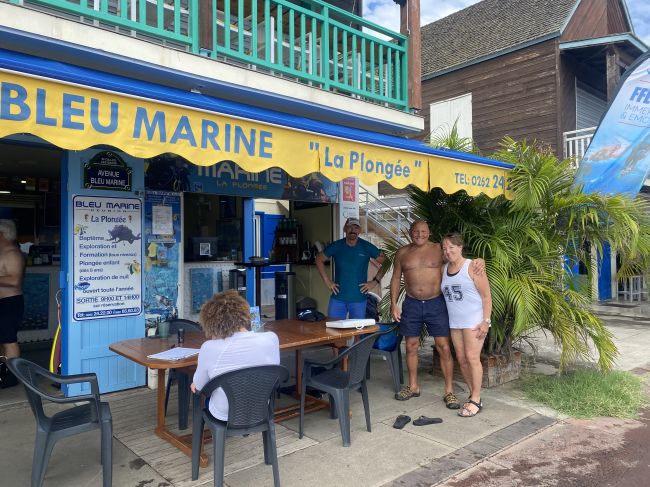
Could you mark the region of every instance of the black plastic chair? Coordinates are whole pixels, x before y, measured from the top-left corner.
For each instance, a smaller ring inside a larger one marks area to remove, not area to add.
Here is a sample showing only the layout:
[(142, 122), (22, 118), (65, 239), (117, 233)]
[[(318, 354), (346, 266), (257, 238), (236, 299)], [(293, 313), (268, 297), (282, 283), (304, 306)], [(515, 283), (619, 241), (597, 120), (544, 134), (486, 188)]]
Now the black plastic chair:
[[(231, 436), (241, 436), (262, 431), (265, 464), (273, 466), (274, 487), (280, 486), (274, 422), (274, 406), (275, 394), (280, 384), (288, 379), (290, 373), (286, 367), (279, 365), (265, 365), (244, 368), (225, 373), (212, 379), (199, 391), (194, 396), (192, 443), (192, 480), (198, 479), (200, 457), (205, 423), (211, 431), (213, 440), (214, 486), (223, 486), (225, 455), (225, 438)], [(222, 388), (228, 400), (228, 421), (222, 421), (214, 418), (205, 405), (204, 397), (210, 397), (217, 388)]]
[[(328, 393), (330, 400), (330, 414), (332, 418), (338, 417), (343, 441), (343, 447), (350, 446), (350, 424), (349, 420), (350, 400), (350, 390), (361, 390), (366, 421), (367, 431), (371, 431), (370, 417), (366, 377), (366, 372), (371, 350), (378, 336), (388, 331), (375, 333), (362, 339), (343, 351), (335, 358), (327, 362), (320, 362), (304, 359), (302, 386), (300, 405), (299, 438), (303, 438), (304, 414), (305, 401), (307, 386)], [(338, 367), (346, 356), (348, 360), (348, 370), (345, 371)]]
[[(7, 366), (24, 386), (28, 400), (37, 422), (36, 437), (33, 458), (31, 481), (31, 487), (41, 487), (54, 444), (60, 439), (95, 429), (101, 429), (101, 458), (103, 470), (103, 483), (105, 487), (112, 485), (112, 417), (108, 403), (101, 401), (97, 379), (94, 373), (63, 376), (52, 373), (32, 362), (21, 358), (15, 358), (8, 361)], [(42, 385), (51, 383), (62, 384), (90, 383), (91, 394), (70, 397), (60, 395), (53, 395), (43, 390)], [(48, 416), (44, 414), (42, 399), (61, 404), (85, 402), (85, 404), (75, 406)]]
[[(378, 348), (380, 341), (376, 342), (371, 351), (371, 355), (377, 355), (385, 357), (391, 373), (394, 385), (394, 389), (397, 394), (401, 389), (401, 385), (404, 384), (404, 378), (402, 358), (401, 347), (403, 336), (397, 333), (395, 346), (387, 350)], [(398, 325), (393, 325), (388, 331), (393, 334), (398, 329)], [(369, 360), (366, 374), (366, 378), (370, 380), (370, 362)]]
[[(171, 387), (175, 380), (178, 385), (178, 426), (180, 430), (186, 429), (188, 425), (188, 420), (190, 396), (190, 388), (191, 380), (189, 376), (185, 371), (176, 369), (170, 369), (167, 382), (165, 397), (165, 416), (167, 411)], [(169, 321), (169, 333), (171, 338), (176, 337), (178, 329), (182, 328), (186, 331), (202, 331), (201, 326), (196, 322), (185, 319), (173, 319)]]

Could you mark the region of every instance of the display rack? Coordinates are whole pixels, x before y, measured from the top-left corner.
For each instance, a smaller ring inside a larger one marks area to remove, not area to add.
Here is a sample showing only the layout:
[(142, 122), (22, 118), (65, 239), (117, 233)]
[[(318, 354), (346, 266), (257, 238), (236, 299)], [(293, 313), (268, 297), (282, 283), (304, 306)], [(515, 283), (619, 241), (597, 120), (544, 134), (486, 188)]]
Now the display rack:
[(280, 262), (299, 262), (302, 252), (302, 226), (294, 221), (294, 223), (287, 222), (286, 224), (280, 225), (276, 228), (273, 249), (273, 261)]

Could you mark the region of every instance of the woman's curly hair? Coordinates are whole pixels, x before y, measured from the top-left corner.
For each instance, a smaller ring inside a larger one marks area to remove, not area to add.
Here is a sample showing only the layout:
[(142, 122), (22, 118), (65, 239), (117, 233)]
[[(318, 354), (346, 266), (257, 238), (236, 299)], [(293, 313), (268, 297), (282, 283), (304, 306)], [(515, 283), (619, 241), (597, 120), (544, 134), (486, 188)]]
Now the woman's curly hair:
[(250, 307), (247, 301), (241, 297), (237, 291), (233, 290), (229, 290), (224, 292), (216, 294), (202, 306), (199, 320), (208, 339), (223, 339), (231, 336), (243, 327), (250, 330)]

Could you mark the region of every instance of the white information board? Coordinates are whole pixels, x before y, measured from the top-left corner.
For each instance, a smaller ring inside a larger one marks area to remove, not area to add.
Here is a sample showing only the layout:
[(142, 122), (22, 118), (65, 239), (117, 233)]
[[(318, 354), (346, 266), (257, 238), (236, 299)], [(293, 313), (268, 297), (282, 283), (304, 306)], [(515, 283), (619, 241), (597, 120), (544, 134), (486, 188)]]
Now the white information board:
[(142, 276), (141, 272), (142, 254), (141, 234), (142, 222), (142, 201), (137, 198), (127, 198), (88, 196), (73, 196), (73, 253), (74, 257), (73, 274), (73, 316), (75, 320), (80, 320), (137, 315), (142, 312)]

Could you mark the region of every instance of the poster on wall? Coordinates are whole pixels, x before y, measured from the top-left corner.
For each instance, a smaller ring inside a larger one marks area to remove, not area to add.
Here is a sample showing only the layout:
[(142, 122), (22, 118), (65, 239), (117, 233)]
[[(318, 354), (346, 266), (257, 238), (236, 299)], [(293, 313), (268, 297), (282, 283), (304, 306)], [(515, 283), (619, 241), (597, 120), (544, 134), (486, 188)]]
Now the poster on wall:
[(75, 320), (80, 320), (137, 315), (142, 312), (142, 280), (141, 269), (142, 257), (141, 246), (142, 204), (139, 198), (124, 198), (75, 195), (73, 199), (73, 316)]
[(145, 279), (144, 302), (145, 319), (151, 321), (172, 319), (178, 317), (178, 287), (180, 279), (180, 274), (179, 270), (181, 246), (181, 195), (175, 192), (157, 191), (146, 191), (144, 209), (145, 261), (144, 271)]
[(19, 327), (19, 331), (32, 330), (47, 330), (49, 325), (50, 274), (48, 273), (28, 273), (24, 275), (23, 289), (24, 301), (25, 303), (23, 321)]
[(341, 228), (339, 229), (340, 237), (344, 236), (342, 228), (347, 218), (359, 218), (358, 184), (358, 180), (353, 177), (348, 177), (339, 182), (341, 197), (339, 207), (339, 219)]

